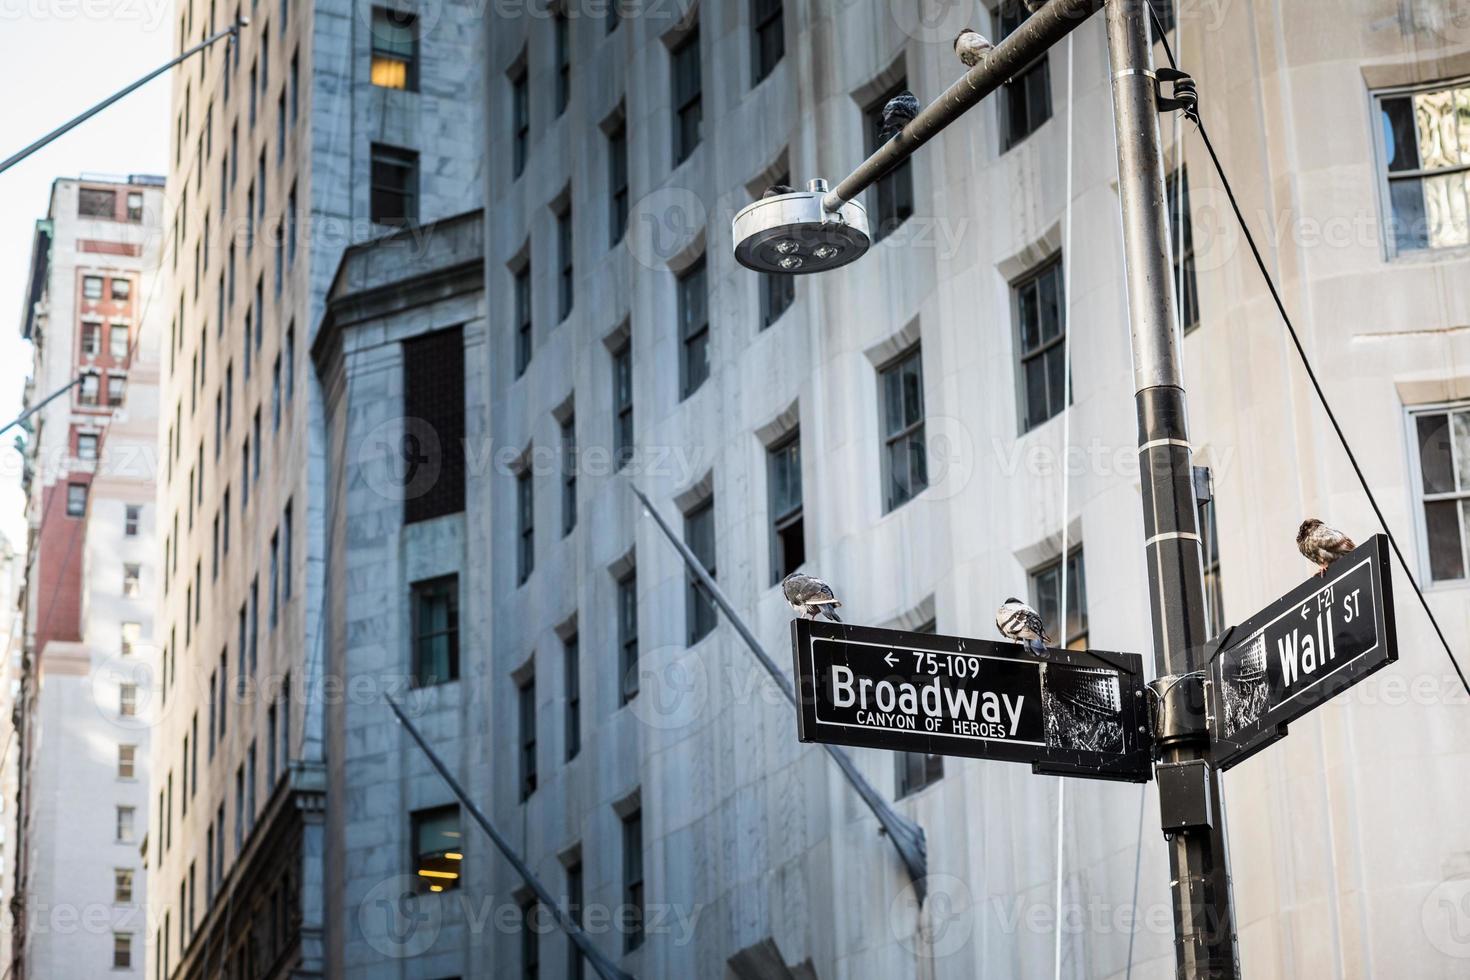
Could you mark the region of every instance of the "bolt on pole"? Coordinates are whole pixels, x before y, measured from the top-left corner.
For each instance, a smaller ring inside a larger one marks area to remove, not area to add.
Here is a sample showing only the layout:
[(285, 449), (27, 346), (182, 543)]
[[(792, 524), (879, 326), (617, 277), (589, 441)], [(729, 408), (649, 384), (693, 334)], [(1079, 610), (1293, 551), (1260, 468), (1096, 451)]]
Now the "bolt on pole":
[(1156, 665), (1158, 761), (1156, 769), (1164, 834), (1169, 843), (1178, 978), (1182, 980), (1234, 980), (1239, 974), (1219, 775), (1212, 765), (1204, 705), (1203, 673), (1208, 662), (1202, 556), (1194, 494), (1170, 250), (1147, 0), (1110, 0), (1105, 9), (1114, 105), (1127, 293), (1134, 364), (1145, 540)]

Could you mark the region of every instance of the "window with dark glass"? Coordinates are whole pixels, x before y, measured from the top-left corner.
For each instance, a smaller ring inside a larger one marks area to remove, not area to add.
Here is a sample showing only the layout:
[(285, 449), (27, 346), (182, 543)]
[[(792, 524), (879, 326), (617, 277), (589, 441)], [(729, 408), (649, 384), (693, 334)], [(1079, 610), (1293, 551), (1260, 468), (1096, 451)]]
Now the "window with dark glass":
[[(944, 772), (942, 755), (922, 752), (900, 752), (895, 754), (897, 777), (896, 797), (901, 798), (916, 792), (942, 779)], [(935, 620), (931, 619), (914, 628), (913, 632), (927, 634), (937, 633)]]
[(565, 743), (566, 759), (570, 762), (580, 751), (581, 741), (580, 686), (580, 656), (578, 635), (574, 633), (563, 640), (563, 650), (565, 698)]
[(1419, 250), (1470, 246), (1470, 143), (1466, 120), (1470, 115), (1470, 80), (1462, 79), (1454, 83), (1376, 93), (1381, 129), (1381, 155), (1384, 162), (1385, 231), (1392, 255)]
[[(781, 316), (794, 300), (795, 290), (795, 276), (790, 274), (776, 273), (763, 273), (760, 278), (761, 329), (769, 327)], [(789, 185), (791, 176), (787, 173), (776, 177), (775, 184)]]
[(571, 206), (569, 202), (557, 216), (557, 233), (559, 260), (558, 293), (559, 305), (559, 319), (565, 319), (572, 311), (574, 300), (575, 273), (574, 268), (574, 253), (573, 218)]
[(620, 121), (608, 134), (609, 184), (609, 226), (610, 244), (615, 246), (624, 238), (629, 214), (629, 189), (626, 124)]
[(419, 155), (416, 151), (374, 143), (371, 148), (370, 217), (374, 223), (392, 226), (404, 226), (418, 222), (418, 177)]
[(1417, 410), (1411, 414), (1418, 451), (1419, 501), (1423, 542), (1431, 581), (1465, 581), (1470, 563), (1470, 454), (1470, 402)]
[(95, 217), (113, 219), (115, 215), (115, 192), (111, 190), (84, 188), (79, 188), (78, 215), (85, 217)]
[(1190, 194), (1186, 170), (1175, 168), (1166, 175), (1166, 205), (1170, 218), (1171, 249), (1177, 305), (1184, 332), (1189, 333), (1199, 325), (1199, 306), (1190, 203)]
[(637, 592), (636, 571), (632, 571), (617, 582), (617, 622), (619, 651), (620, 689), (620, 706), (638, 695), (640, 681), (638, 660), (639, 656)]
[(613, 408), (614, 421), (614, 464), (620, 469), (631, 459), (634, 451), (632, 367), (630, 341), (626, 341), (612, 354), (614, 403)]
[(702, 256), (679, 275), (677, 285), (680, 346), (680, 385), (681, 399), (693, 394), (707, 379), (710, 371), (709, 358), (710, 333), (708, 315), (706, 264)]
[[(417, 89), (417, 58), (418, 34), (416, 17), (407, 11), (376, 6), (372, 12), (372, 48), (370, 72), (371, 84), (380, 87), (413, 90)], [(280, 118), (285, 121), (285, 113)]]
[(539, 903), (534, 898), (526, 901), (521, 905), (522, 927), (520, 931), (520, 940), (521, 972), (522, 980), (539, 980), (539, 934), (536, 920), (541, 910)]
[(784, 21), (782, 0), (752, 0), (752, 34), (753, 80), (758, 83), (772, 71), (784, 55)]
[(882, 458), (885, 513), (907, 502), (927, 487), (927, 462), (921, 348), (915, 347), (882, 368), (879, 377), (881, 394), (884, 443)]
[(94, 322), (83, 322), (82, 327), (82, 353), (86, 355), (96, 355), (100, 353), (100, 344), (101, 324)]
[(110, 281), (110, 294), (112, 299), (120, 301), (129, 299), (131, 294), (131, 280), (118, 278), (115, 278)]
[(458, 576), (450, 575), (415, 583), (411, 586), (414, 645), (413, 650), (413, 676), (416, 686), (428, 686), (457, 680), (459, 675), (458, 613)]
[(570, 103), (571, 81), (570, 21), (564, 12), (557, 14), (554, 20), (554, 51), (556, 72), (555, 81), (554, 115), (559, 117)]
[(520, 766), (520, 798), (523, 802), (534, 793), (537, 787), (536, 731), (536, 708), (534, 675), (525, 679), (518, 687), (517, 699), (518, 707), (518, 735)]
[(516, 377), (523, 375), (529, 365), (532, 356), (533, 330), (531, 292), (531, 269), (528, 261), (514, 273), (514, 297), (516, 326), (514, 360)]
[(1066, 590), (1065, 629), (1059, 629), (1058, 624), (1062, 622), (1061, 596), (1062, 562), (1059, 558), (1033, 571), (1031, 576), (1032, 592), (1034, 605), (1044, 624), (1053, 644), (1076, 650), (1086, 650), (1088, 643), (1088, 618), (1082, 547), (1078, 546), (1072, 549), (1066, 559)]
[(523, 63), (516, 74), (511, 79), (512, 164), (513, 177), (518, 178), (524, 171), (527, 161), (529, 149), (530, 120), (528, 75)]
[[(584, 880), (582, 863), (579, 857), (566, 865), (566, 915), (581, 928), (584, 924)], [(585, 962), (578, 947), (568, 939), (568, 980), (585, 980)]]
[(125, 536), (133, 537), (138, 535), (141, 512), (141, 505), (126, 505), (125, 510)]
[(66, 512), (68, 516), (81, 516), (85, 513), (87, 502), (88, 486), (83, 483), (70, 483), (67, 488)]
[(673, 157), (675, 165), (683, 162), (700, 142), (702, 135), (702, 85), (698, 27), (691, 30), (671, 49), (672, 87), (674, 116), (673, 125)]
[(1062, 412), (1069, 399), (1066, 371), (1061, 260), (1058, 256), (1013, 285), (1013, 292), (1018, 333), (1021, 428), (1024, 433)]
[(577, 520), (577, 450), (575, 434), (575, 417), (569, 416), (560, 426), (562, 457), (561, 487), (562, 491), (562, 529), (563, 535), (569, 534), (575, 527)]
[[(685, 541), (711, 577), (716, 578), (716, 549), (714, 515), (714, 500), (712, 496), (699, 504), (685, 515)], [(686, 573), (686, 608), (688, 643), (692, 645), (710, 633), (717, 624), (716, 608), (692, 574)]]
[(415, 876), (419, 892), (439, 892), (459, 888), (463, 855), (463, 842), (459, 806), (450, 805), (413, 812), (410, 816)]
[(413, 421), (402, 432), (397, 472), (405, 492), (404, 522), (413, 523), (464, 511), (465, 469), (464, 443), (465, 425), (464, 349), (462, 328), (455, 327), (409, 338), (402, 343), (404, 391), (403, 410), (406, 418)]
[(534, 569), (534, 487), (532, 474), (529, 468), (517, 475), (516, 497), (517, 501), (517, 532), (518, 536), (517, 569), (518, 584), (523, 584), (528, 580)]
[(623, 903), (626, 907), (627, 918), (619, 924), (624, 931), (624, 951), (630, 952), (644, 944), (644, 882), (641, 810), (636, 810), (622, 818), (623, 886)]
[(770, 502), (772, 581), (779, 582), (803, 563), (805, 557), (800, 445), (799, 434), (793, 433), (768, 451), (768, 489)]
[(110, 373), (107, 378), (107, 401), (109, 406), (114, 407), (120, 406), (124, 403), (125, 385), (126, 379), (124, 375), (114, 373)]
[[(999, 111), (1002, 137), (1002, 150), (1008, 150), (1023, 140), (1050, 118), (1052, 113), (1049, 71), (1047, 55), (1043, 54), (1029, 65), (1013, 75), (1002, 87)], [(1029, 15), (1021, 0), (1003, 0), (997, 12), (997, 43), (1014, 32)]]
[(1223, 594), (1221, 586), (1220, 558), (1216, 511), (1216, 504), (1213, 497), (1199, 507), (1199, 525), (1203, 540), (1201, 544), (1204, 557), (1204, 583), (1206, 599), (1206, 625), (1208, 635), (1212, 637), (1220, 635), (1226, 627), (1223, 609)]
[[(885, 173), (877, 182), (869, 199), (870, 221), (874, 241), (880, 240), (900, 225), (913, 214), (914, 206), (913, 175), (912, 161), (906, 158), (901, 164)], [(880, 147), (879, 135), (882, 129), (882, 109), (889, 100), (907, 89), (907, 79), (900, 79), (897, 83), (869, 104), (865, 109), (866, 149), (870, 155)]]

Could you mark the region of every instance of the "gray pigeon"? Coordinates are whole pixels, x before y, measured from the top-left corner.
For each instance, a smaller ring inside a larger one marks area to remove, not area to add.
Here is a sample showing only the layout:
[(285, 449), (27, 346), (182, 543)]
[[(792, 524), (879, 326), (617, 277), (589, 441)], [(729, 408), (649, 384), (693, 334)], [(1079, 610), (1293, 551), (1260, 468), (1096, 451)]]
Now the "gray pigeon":
[(1331, 564), (1351, 551), (1356, 547), (1353, 541), (1345, 534), (1324, 524), (1321, 520), (1311, 518), (1306, 520), (1300, 525), (1296, 538), (1298, 549), (1303, 556), (1318, 566), (1318, 576), (1322, 576)]
[(906, 124), (918, 114), (920, 107), (918, 100), (910, 91), (905, 90), (892, 98), (885, 104), (881, 112), (881, 125), (878, 138), (880, 143), (886, 143), (899, 133)]
[(1041, 9), (1046, 4), (1047, 0), (1025, 0), (1025, 5), (1028, 10), (1033, 13)]
[(986, 38), (971, 28), (966, 27), (957, 36), (954, 41), (954, 49), (961, 62), (968, 68), (974, 68), (986, 54), (993, 49), (993, 44)]
[(797, 614), (812, 619), (822, 615), (835, 622), (842, 622), (834, 610), (842, 605), (829, 585), (821, 579), (795, 572), (783, 579), (782, 586), (784, 595), (791, 607)]
[(1001, 634), (1008, 639), (1013, 640), (1026, 646), (1035, 653), (1042, 654), (1050, 641), (1041, 618), (1035, 609), (1018, 598), (1008, 597), (998, 610), (996, 616), (996, 624)]
[(764, 199), (796, 192), (794, 188), (785, 184), (774, 184), (765, 190), (761, 197)]

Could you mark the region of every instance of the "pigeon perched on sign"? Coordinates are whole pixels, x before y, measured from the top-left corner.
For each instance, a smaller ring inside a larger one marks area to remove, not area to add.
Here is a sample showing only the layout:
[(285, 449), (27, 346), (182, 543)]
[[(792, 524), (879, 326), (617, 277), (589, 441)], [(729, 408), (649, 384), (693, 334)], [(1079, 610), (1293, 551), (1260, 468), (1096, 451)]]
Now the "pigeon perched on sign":
[(1025, 0), (1025, 5), (1028, 10), (1033, 13), (1041, 9), (1046, 4), (1047, 0)]
[(1026, 646), (1035, 653), (1042, 654), (1050, 641), (1041, 618), (1035, 609), (1018, 598), (1011, 597), (1006, 599), (996, 613), (996, 624), (1002, 635)]
[(788, 185), (779, 183), (773, 185), (766, 189), (762, 195), (763, 200), (764, 199), (796, 192), (794, 188)]
[(1318, 576), (1322, 576), (1332, 563), (1352, 551), (1356, 547), (1354, 542), (1345, 534), (1324, 524), (1321, 520), (1311, 518), (1306, 520), (1300, 525), (1296, 538), (1298, 549), (1303, 556), (1318, 566)]
[(974, 68), (986, 54), (993, 49), (993, 44), (986, 38), (971, 28), (966, 27), (956, 37), (953, 44), (955, 52), (963, 64), (968, 68)]
[(783, 593), (791, 607), (797, 614), (812, 619), (822, 615), (835, 622), (842, 622), (834, 610), (842, 605), (829, 585), (821, 579), (795, 572), (785, 578), (782, 583)]
[(905, 90), (892, 98), (885, 104), (881, 112), (881, 125), (878, 138), (880, 143), (885, 143), (893, 138), (918, 114), (920, 107), (917, 98), (909, 91)]

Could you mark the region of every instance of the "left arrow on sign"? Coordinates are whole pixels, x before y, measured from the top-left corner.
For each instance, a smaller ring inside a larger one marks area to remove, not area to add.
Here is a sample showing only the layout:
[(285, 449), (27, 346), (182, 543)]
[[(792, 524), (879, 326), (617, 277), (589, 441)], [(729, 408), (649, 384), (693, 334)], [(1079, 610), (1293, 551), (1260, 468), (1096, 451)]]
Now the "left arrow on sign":
[(890, 667), (894, 666), (896, 658), (895, 653), (889, 652), (884, 658), (884, 662)]

